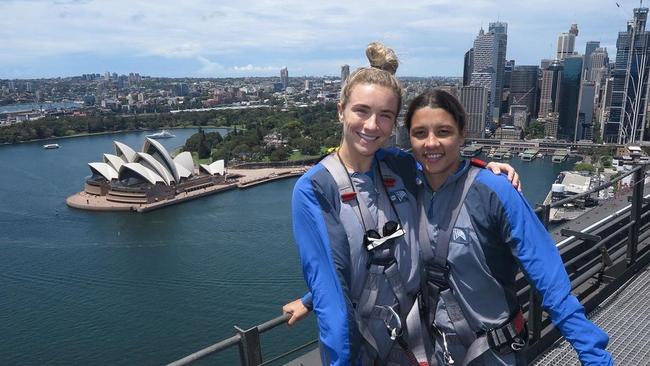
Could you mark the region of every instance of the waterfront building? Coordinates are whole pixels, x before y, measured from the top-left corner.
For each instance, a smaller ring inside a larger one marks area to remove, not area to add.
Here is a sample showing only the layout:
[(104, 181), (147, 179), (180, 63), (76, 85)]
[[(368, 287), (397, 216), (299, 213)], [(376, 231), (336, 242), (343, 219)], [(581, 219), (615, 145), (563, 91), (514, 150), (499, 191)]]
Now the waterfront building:
[[(528, 115), (531, 116), (537, 115), (538, 85), (537, 87), (539, 68), (535, 65), (519, 65), (514, 67), (512, 74), (510, 85), (510, 106), (521, 105), (526, 106)], [(523, 124), (527, 124), (528, 120), (527, 121)], [(510, 113), (512, 114), (512, 109)]]
[(518, 127), (514, 126), (502, 126), (497, 128), (494, 134), (494, 137), (503, 140), (520, 140), (522, 136), (522, 129)]
[(463, 86), (469, 86), (471, 81), (471, 76), (473, 71), (474, 55), (474, 48), (471, 48), (465, 53), (464, 58), (463, 81)]
[(285, 67), (280, 70), (280, 74), (282, 89), (285, 91), (289, 84), (289, 78), (288, 71), (287, 67)]
[(488, 112), (488, 97), (489, 93), (488, 89), (482, 86), (464, 86), (460, 88), (460, 101), (467, 115), (466, 132), (466, 137), (484, 138), (486, 125), (485, 123)]
[(540, 109), (539, 107), (538, 117), (546, 117), (549, 113), (558, 112), (561, 86), (563, 71), (563, 64), (558, 60), (554, 60), (542, 72), (540, 103)]
[(350, 69), (349, 65), (345, 64), (341, 66), (341, 86), (343, 86), (349, 77), (350, 73)]
[(225, 171), (223, 159), (209, 165), (201, 164), (198, 171), (194, 167), (192, 156), (189, 152), (182, 152), (173, 158), (160, 142), (147, 137), (141, 152), (137, 152), (127, 145), (114, 140), (115, 154), (103, 153), (103, 161), (88, 163), (92, 176), (85, 181), (84, 193), (94, 196), (103, 196), (107, 202), (143, 204), (174, 198), (179, 194), (213, 186), (225, 182)]
[(578, 34), (577, 24), (572, 24), (572, 25), (568, 33), (561, 33), (558, 37), (557, 45), (556, 58), (562, 60), (567, 57), (574, 54), (575, 46), (575, 40)]
[(648, 107), (647, 97), (648, 81), (648, 75), (650, 71), (649, 53), (650, 32), (646, 31), (646, 25), (648, 13), (648, 8), (634, 8), (633, 20), (629, 21), (626, 30), (618, 33), (615, 67), (613, 71), (612, 92), (612, 99), (609, 118), (605, 126), (604, 141), (625, 144), (635, 143), (648, 139), (648, 132), (646, 114)]
[(583, 60), (581, 56), (574, 55), (565, 57), (563, 61), (563, 70), (560, 90), (559, 117), (557, 135), (557, 139), (564, 139), (568, 141), (574, 141), (576, 133), (576, 128), (578, 105), (580, 93), (581, 80)]

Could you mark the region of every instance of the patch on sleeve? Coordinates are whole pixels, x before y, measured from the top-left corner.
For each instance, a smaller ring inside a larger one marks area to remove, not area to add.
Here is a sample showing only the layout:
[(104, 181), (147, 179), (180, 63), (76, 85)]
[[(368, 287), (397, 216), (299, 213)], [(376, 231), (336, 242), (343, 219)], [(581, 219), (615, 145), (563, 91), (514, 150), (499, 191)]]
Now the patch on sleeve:
[(395, 202), (402, 202), (407, 199), (407, 193), (404, 189), (400, 189), (392, 192), (389, 194), (391, 201)]
[(452, 241), (453, 241), (460, 244), (467, 245), (469, 244), (469, 234), (467, 229), (463, 228), (454, 228), (452, 234)]

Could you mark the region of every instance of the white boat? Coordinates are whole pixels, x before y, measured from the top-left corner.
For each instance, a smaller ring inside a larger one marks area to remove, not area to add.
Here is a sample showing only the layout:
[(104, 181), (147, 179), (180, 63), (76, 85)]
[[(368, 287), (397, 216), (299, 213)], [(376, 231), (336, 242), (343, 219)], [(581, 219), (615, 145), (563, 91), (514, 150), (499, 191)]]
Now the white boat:
[(167, 130), (164, 130), (164, 129), (160, 132), (148, 135), (146, 137), (155, 139), (159, 139), (172, 138), (176, 136), (172, 134)]
[(47, 144), (43, 145), (43, 148), (46, 149), (56, 149), (60, 148), (60, 145), (55, 143), (51, 144)]

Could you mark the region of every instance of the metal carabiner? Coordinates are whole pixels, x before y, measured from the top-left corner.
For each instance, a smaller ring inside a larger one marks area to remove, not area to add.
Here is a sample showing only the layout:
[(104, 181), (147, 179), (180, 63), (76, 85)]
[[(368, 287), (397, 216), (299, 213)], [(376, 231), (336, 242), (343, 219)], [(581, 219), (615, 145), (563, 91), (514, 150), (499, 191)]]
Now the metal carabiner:
[[(388, 330), (391, 340), (395, 340), (402, 335), (402, 325), (400, 317), (397, 313), (392, 307), (387, 305), (379, 306), (385, 309), (390, 313), (390, 316), (383, 320)], [(390, 326), (393, 319), (395, 319), (396, 326), (394, 327)]]
[(516, 352), (521, 350), (526, 346), (526, 342), (520, 337), (516, 337), (510, 345), (511, 349)]
[(445, 363), (445, 365), (453, 365), (456, 363), (455, 362), (450, 352), (449, 353), (448, 345), (445, 333), (437, 327), (434, 322), (434, 324), (432, 324), (433, 328), (434, 329), (442, 336), (443, 342), (443, 360)]

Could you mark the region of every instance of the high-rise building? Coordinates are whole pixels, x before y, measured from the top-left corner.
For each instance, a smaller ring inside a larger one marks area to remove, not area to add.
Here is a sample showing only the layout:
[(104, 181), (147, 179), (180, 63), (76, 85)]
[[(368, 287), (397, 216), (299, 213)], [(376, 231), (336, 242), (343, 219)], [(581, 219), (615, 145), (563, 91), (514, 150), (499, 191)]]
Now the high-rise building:
[(345, 84), (345, 83), (349, 77), (350, 73), (350, 69), (349, 65), (345, 64), (341, 66), (341, 85)]
[(464, 58), (463, 81), (463, 86), (469, 86), (471, 82), (471, 76), (473, 71), (474, 55), (474, 49), (472, 48), (465, 53)]
[(545, 136), (552, 138), (557, 138), (558, 122), (559, 114), (555, 112), (546, 114), (545, 116), (540, 116), (537, 120), (538, 122), (543, 124), (545, 128)]
[(590, 81), (599, 82), (602, 78), (606, 76), (608, 72), (608, 66), (609, 62), (607, 50), (606, 48), (598, 48), (590, 53), (589, 58), (585, 58), (589, 66), (586, 68), (588, 71), (586, 79)]
[[(481, 28), (474, 42), (473, 62), (472, 73), (470, 84), (472, 86), (480, 86), (488, 88), (488, 112), (486, 116), (486, 125), (492, 125), (492, 116), (495, 115), (494, 111), (499, 108), (500, 99), (497, 95), (496, 82), (497, 73), (496, 69), (498, 61), (498, 44), (496, 34), (488, 32), (487, 33)], [(498, 109), (495, 114), (498, 116)]]
[(605, 126), (604, 135), (604, 141), (622, 144), (635, 143), (639, 141), (648, 140), (648, 131), (646, 113), (648, 106), (647, 92), (648, 86), (648, 75), (650, 71), (650, 63), (648, 59), (650, 55), (650, 32), (646, 31), (646, 25), (648, 13), (648, 8), (635, 8), (633, 20), (628, 22), (626, 31), (619, 32), (617, 42), (617, 51), (612, 84), (612, 98), (608, 121)]
[[(304, 90), (306, 91), (310, 91), (312, 88), (312, 84), (311, 80), (305, 80), (304, 83)], [(343, 82), (344, 78), (342, 81)]]
[(287, 67), (285, 67), (280, 70), (280, 74), (282, 87), (283, 91), (284, 89), (285, 91), (289, 84), (289, 80), (288, 71)]
[(465, 128), (467, 137), (481, 138), (485, 136), (485, 126), (488, 102), (488, 91), (485, 87), (479, 86), (463, 86), (460, 90), (460, 101), (466, 113), (467, 119)]
[(572, 24), (572, 25), (568, 33), (561, 33), (558, 37), (556, 58), (562, 60), (566, 57), (574, 54), (575, 46), (575, 40), (578, 34), (577, 24)]
[(512, 72), (515, 66), (515, 60), (509, 60), (505, 62), (504, 73), (504, 79), (503, 88), (506, 89), (510, 88), (511, 84), (511, 80)]
[(492, 96), (494, 96), (496, 74), (492, 72), (473, 72), (472, 75), (472, 80), (470, 86), (477, 87), (482, 87), (487, 90), (486, 109), (484, 115), (485, 119), (483, 123), (483, 127), (491, 128), (493, 125), (493, 101)]
[[(538, 98), (537, 85), (539, 68), (535, 65), (519, 65), (514, 67), (512, 74), (510, 86), (510, 106), (526, 106), (528, 115), (529, 116), (537, 116), (537, 102)], [(529, 117), (527, 117), (526, 122), (527, 125)]]
[(558, 139), (565, 139), (568, 141), (574, 141), (576, 134), (576, 125), (582, 73), (583, 60), (582, 56), (574, 55), (565, 57), (563, 61), (563, 71), (560, 90), (559, 117), (557, 136)]
[[(495, 103), (495, 113), (498, 113), (497, 108), (499, 108), (501, 102), (503, 90), (504, 76), (506, 59), (507, 43), (507, 23), (503, 22), (490, 22), (488, 31), (494, 35), (496, 41), (497, 53), (497, 61), (495, 67), (496, 76), (495, 83), (495, 90), (496, 94), (494, 99)], [(494, 115), (498, 117), (499, 113)]]
[(541, 89), (540, 96), (540, 105), (538, 114), (538, 118), (545, 117), (550, 113), (557, 113), (559, 109), (560, 94), (563, 70), (563, 65), (559, 60), (555, 60), (547, 66), (547, 68), (542, 71)]
[(596, 84), (592, 81), (583, 81), (580, 90), (578, 113), (576, 128), (575, 140), (582, 140), (586, 139), (591, 140), (593, 136), (593, 118)]
[(585, 60), (589, 60), (591, 55), (594, 51), (600, 47), (600, 42), (598, 41), (587, 41), (586, 43), (584, 57), (585, 55)]

